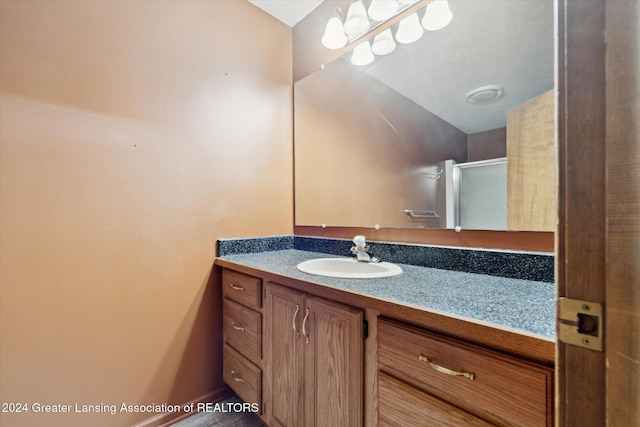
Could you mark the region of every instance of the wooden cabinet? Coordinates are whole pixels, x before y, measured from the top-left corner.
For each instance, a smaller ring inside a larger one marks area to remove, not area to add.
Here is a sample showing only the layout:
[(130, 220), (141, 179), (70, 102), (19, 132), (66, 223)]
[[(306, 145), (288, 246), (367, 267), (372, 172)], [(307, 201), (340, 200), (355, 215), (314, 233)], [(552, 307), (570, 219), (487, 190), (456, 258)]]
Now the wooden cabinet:
[(555, 231), (557, 222), (556, 165), (555, 120), (555, 94), (552, 90), (528, 101), (509, 110), (507, 114), (507, 226), (509, 230)]
[(262, 279), (224, 268), (222, 275), (222, 292), (224, 297), (235, 301), (247, 307), (258, 310), (262, 307)]
[(227, 298), (223, 299), (223, 335), (225, 338), (225, 342), (238, 351), (248, 359), (254, 363), (259, 364), (262, 357), (262, 317), (261, 313), (243, 306)]
[(262, 400), (262, 370), (257, 366), (249, 361), (240, 353), (236, 351), (230, 346), (225, 344), (223, 350), (223, 367), (224, 365), (223, 377), (224, 381), (241, 397), (243, 401), (260, 405)]
[[(452, 425), (490, 425), (528, 427), (552, 425), (552, 389), (553, 369), (515, 358), (487, 349), (457, 341), (447, 337), (387, 319), (380, 319), (378, 323), (378, 357), (379, 419), (381, 425)], [(406, 400), (407, 411), (397, 411), (397, 404)]]
[(378, 375), (379, 417), (378, 425), (382, 427), (403, 426), (428, 426), (449, 427), (472, 426), (491, 426), (494, 425), (420, 390), (381, 371)]
[(236, 393), (243, 400), (248, 403), (255, 403), (262, 409), (263, 382), (262, 361), (263, 357), (262, 346), (262, 280), (256, 277), (240, 273), (224, 268), (222, 273), (223, 317), (223, 379)]
[(301, 322), (305, 295), (289, 289), (269, 284), (266, 290), (265, 312), (266, 316), (266, 348), (268, 364), (267, 408), (268, 416), (274, 425), (289, 426), (302, 425), (304, 406), (304, 347), (301, 339)]
[[(274, 275), (245, 274), (224, 267), (222, 274), (223, 298), (223, 379), (246, 402), (260, 405), (260, 415), (266, 425), (273, 427), (356, 427), (364, 424), (386, 426), (494, 426), (549, 427), (553, 425), (553, 367), (534, 362), (428, 330), (430, 324), (420, 323), (422, 327), (391, 319), (404, 310), (399, 306), (382, 314), (368, 303), (327, 291), (331, 299), (318, 297), (327, 289), (283, 277), (286, 286), (272, 282)], [(364, 309), (371, 326), (371, 336), (365, 342)]]
[(363, 375), (363, 314), (361, 310), (302, 293), (273, 283), (266, 283), (265, 309), (267, 368), (267, 388), (265, 398), (269, 425), (277, 426), (334, 427), (340, 426), (349, 427), (363, 425), (363, 401), (362, 397)]

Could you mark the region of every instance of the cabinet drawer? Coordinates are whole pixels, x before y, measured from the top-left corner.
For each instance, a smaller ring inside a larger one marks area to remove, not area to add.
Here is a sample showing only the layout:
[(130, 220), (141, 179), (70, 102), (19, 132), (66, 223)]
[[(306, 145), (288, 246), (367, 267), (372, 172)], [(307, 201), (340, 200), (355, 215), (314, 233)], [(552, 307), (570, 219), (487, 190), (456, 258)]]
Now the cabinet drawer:
[(224, 296), (248, 307), (259, 309), (261, 306), (261, 279), (227, 269), (223, 269), (222, 276), (223, 296)]
[[(500, 425), (529, 426), (541, 426), (552, 425), (552, 369), (509, 357), (496, 352), (460, 342), (420, 329), (386, 319), (380, 319), (378, 333), (378, 361), (382, 369), (386, 367), (415, 381), (427, 392), (442, 399)], [(473, 379), (463, 376), (453, 376), (452, 372), (473, 374)]]
[(262, 408), (261, 396), (262, 384), (262, 373), (260, 369), (254, 365), (231, 347), (225, 344), (223, 347), (223, 379), (226, 384), (230, 386), (243, 401), (247, 403), (256, 403)]
[(386, 374), (381, 372), (378, 376), (378, 413), (379, 426), (420, 426), (429, 427), (433, 426), (444, 427), (458, 427), (462, 426), (489, 427), (493, 425), (473, 415), (422, 391)]
[(224, 297), (223, 302), (223, 329), (224, 341), (255, 363), (258, 364), (262, 357), (262, 327), (261, 322), (262, 318), (261, 314), (228, 299)]

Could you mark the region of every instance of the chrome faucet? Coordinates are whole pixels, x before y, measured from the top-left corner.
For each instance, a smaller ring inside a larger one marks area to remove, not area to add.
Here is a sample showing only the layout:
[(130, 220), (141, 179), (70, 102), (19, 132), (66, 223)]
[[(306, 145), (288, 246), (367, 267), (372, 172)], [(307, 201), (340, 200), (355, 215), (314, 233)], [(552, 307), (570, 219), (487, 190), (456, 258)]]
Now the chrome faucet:
[(357, 260), (363, 262), (372, 262), (372, 258), (370, 256), (371, 252), (369, 248), (366, 244), (366, 239), (364, 235), (356, 235), (352, 241), (356, 245), (351, 247), (350, 251), (357, 256)]

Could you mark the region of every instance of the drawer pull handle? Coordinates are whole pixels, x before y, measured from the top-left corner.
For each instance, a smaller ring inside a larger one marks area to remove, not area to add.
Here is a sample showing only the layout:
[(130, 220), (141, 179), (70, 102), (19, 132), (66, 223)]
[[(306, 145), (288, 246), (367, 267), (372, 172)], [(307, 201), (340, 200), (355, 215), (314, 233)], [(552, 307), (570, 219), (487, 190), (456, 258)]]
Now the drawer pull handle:
[(234, 322), (232, 320), (231, 325), (235, 330), (242, 331), (244, 332), (245, 331), (245, 327), (243, 326), (239, 326)]
[(299, 304), (296, 304), (295, 312), (294, 313), (292, 322), (292, 326), (294, 333), (295, 331), (296, 338), (299, 338), (300, 334), (298, 330), (297, 331), (296, 322), (297, 316), (300, 309), (300, 308)]
[(233, 284), (235, 283), (230, 283), (230, 287), (235, 290), (240, 291), (244, 291), (245, 289), (244, 287)]
[(432, 362), (424, 355), (420, 354), (418, 359), (423, 362), (427, 362), (433, 369), (439, 372), (447, 375), (456, 376), (462, 376), (467, 378), (471, 380), (475, 380), (475, 374), (463, 371), (458, 372), (436, 364)]
[(302, 332), (306, 340), (306, 344), (310, 342), (308, 334), (306, 332), (306, 323), (310, 313), (310, 309), (308, 307), (305, 312), (305, 315), (303, 319), (302, 326)]
[(233, 370), (231, 370), (231, 374), (234, 380), (234, 381), (242, 383), (246, 382), (245, 381), (245, 380), (241, 378), (236, 376), (236, 372)]

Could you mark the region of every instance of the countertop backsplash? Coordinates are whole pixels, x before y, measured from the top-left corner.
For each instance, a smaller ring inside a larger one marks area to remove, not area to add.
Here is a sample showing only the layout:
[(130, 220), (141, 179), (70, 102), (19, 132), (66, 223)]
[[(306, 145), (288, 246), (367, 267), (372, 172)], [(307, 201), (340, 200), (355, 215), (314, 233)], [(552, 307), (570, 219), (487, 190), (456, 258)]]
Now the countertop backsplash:
[[(371, 252), (382, 261), (440, 269), (535, 281), (554, 282), (554, 253), (536, 252), (440, 246), (431, 245), (368, 241)], [(351, 257), (350, 249), (354, 242), (348, 239), (327, 238), (290, 235), (229, 239), (219, 239), (217, 243), (217, 256), (274, 251), (290, 249)]]

